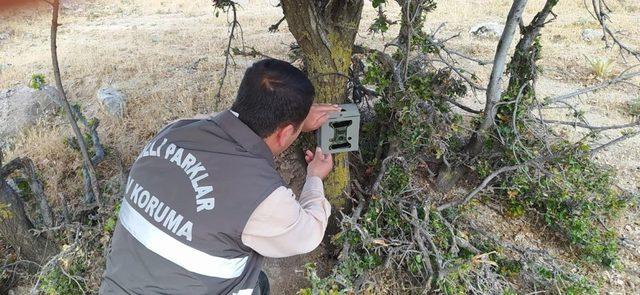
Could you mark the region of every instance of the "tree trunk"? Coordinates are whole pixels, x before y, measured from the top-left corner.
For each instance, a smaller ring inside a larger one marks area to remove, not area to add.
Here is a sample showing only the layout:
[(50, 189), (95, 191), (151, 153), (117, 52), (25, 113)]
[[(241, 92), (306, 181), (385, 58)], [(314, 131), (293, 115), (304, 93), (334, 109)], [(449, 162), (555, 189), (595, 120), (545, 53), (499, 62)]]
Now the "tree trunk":
[(470, 155), (475, 156), (481, 151), (484, 141), (492, 129), (497, 112), (496, 105), (500, 100), (502, 92), (502, 78), (506, 69), (508, 52), (518, 26), (522, 19), (522, 15), (527, 2), (527, 0), (515, 0), (508, 15), (504, 31), (499, 41), (494, 59), (493, 67), (486, 95), (486, 100), (484, 112), (485, 116), (483, 120), (472, 137), (465, 149)]
[[(481, 152), (486, 139), (493, 130), (494, 122), (497, 112), (496, 104), (500, 101), (502, 93), (502, 80), (506, 67), (509, 48), (514, 38), (516, 30), (522, 19), (522, 15), (527, 2), (527, 0), (515, 0), (512, 5), (508, 14), (504, 30), (497, 47), (489, 83), (487, 89), (484, 113), (484, 118), (478, 127), (477, 127), (463, 151), (467, 160), (473, 159)], [(444, 191), (449, 191), (461, 177), (464, 174), (465, 168), (460, 162), (451, 166), (443, 166), (438, 173), (437, 185), (439, 190)]]
[(525, 87), (522, 94), (526, 96), (529, 91), (534, 91), (533, 86), (537, 78), (537, 67), (536, 62), (539, 55), (538, 49), (535, 45), (536, 39), (540, 36), (540, 32), (547, 22), (548, 16), (552, 13), (552, 9), (557, 5), (558, 0), (547, 0), (543, 9), (536, 14), (530, 24), (521, 30), (522, 36), (517, 44), (511, 61), (508, 67), (510, 75), (507, 91), (513, 93), (517, 93), (524, 83), (534, 82), (530, 85)]
[(4, 179), (0, 179), (0, 203), (9, 206), (1, 210), (8, 210), (0, 215), (0, 236), (10, 245), (18, 250), (20, 255), (26, 259), (42, 265), (50, 257), (56, 254), (57, 250), (55, 244), (43, 237), (39, 236), (34, 236), (29, 230), (33, 229), (33, 225), (31, 221), (25, 213), (23, 204), (16, 192), (8, 184)]
[[(316, 90), (316, 102), (325, 103), (345, 103), (347, 98), (346, 89), (353, 45), (359, 25), (363, 4), (362, 0), (348, 1), (281, 0), (284, 14), (291, 32), (303, 51), (308, 74)], [(331, 204), (338, 208), (344, 207), (346, 199), (342, 195), (348, 188), (350, 178), (347, 153), (334, 155), (334, 170), (325, 181), (325, 193)]]

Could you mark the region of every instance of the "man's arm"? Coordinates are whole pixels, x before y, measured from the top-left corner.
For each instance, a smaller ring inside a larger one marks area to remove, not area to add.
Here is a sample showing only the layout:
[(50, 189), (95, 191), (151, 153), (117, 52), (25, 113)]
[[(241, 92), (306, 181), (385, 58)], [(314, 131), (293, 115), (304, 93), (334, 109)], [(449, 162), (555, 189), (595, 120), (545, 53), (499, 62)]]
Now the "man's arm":
[(295, 196), (291, 190), (284, 187), (278, 188), (259, 205), (250, 217), (242, 235), (242, 242), (264, 256), (271, 257), (285, 257), (309, 252), (316, 248), (322, 240), (327, 225), (331, 210), (329, 202), (325, 199), (322, 181), (329, 173), (333, 166), (332, 156), (323, 154), (321, 149), (317, 147), (315, 153), (306, 150), (305, 159), (308, 164), (307, 169), (307, 178), (299, 200), (295, 201)]
[(258, 206), (251, 216), (242, 234), (242, 242), (264, 256), (277, 258), (291, 256), (306, 253), (315, 249), (323, 239), (331, 211), (331, 206), (325, 198), (321, 178), (316, 176), (308, 176), (299, 200), (296, 200), (295, 195), (291, 190), (285, 187), (279, 187)]

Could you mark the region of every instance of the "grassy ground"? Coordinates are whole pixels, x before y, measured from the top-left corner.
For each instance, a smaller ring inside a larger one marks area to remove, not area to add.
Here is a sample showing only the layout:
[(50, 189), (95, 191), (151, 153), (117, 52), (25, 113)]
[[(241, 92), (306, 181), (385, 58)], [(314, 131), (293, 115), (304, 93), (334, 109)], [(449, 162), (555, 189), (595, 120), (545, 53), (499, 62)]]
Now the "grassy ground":
[[(101, 120), (100, 134), (105, 144), (123, 157), (124, 166), (129, 166), (148, 139), (168, 121), (200, 113), (208, 113), (229, 106), (244, 69), (255, 60), (237, 56), (224, 86), (222, 100), (213, 98), (224, 61), (223, 53), (228, 32), (226, 15), (215, 18), (209, 1), (96, 0), (92, 1), (64, 1), (58, 44), (63, 80), (71, 100), (80, 103), (86, 113)], [(562, 94), (596, 82), (587, 59), (609, 58), (617, 60), (610, 71), (617, 74), (627, 66), (614, 49), (606, 49), (601, 41), (584, 42), (580, 36), (582, 29), (598, 28), (580, 1), (562, 1), (555, 10), (559, 17), (543, 31), (543, 74), (536, 89), (542, 97)], [(0, 42), (0, 89), (26, 84), (33, 73), (42, 73), (52, 81), (48, 39), (50, 14), (46, 6), (42, 5), (34, 10), (14, 10), (0, 12), (0, 33), (9, 32), (9, 39)], [(82, 188), (77, 172), (81, 163), (77, 153), (63, 144), (63, 139), (71, 134), (62, 117), (47, 118), (19, 136), (6, 157), (29, 156), (35, 161), (46, 183), (46, 193), (50, 196), (79, 196)], [(497, 39), (476, 39), (468, 33), (470, 27), (480, 22), (504, 20), (511, 2), (506, 0), (453, 0), (440, 2), (440, 7), (427, 16), (427, 30), (446, 22), (440, 33), (442, 37), (460, 33), (460, 37), (452, 40), (450, 44), (462, 52), (486, 59), (492, 58)], [(238, 13), (245, 39), (234, 41), (237, 47), (243, 42), (270, 56), (286, 59), (289, 44), (294, 41), (284, 22), (277, 33), (268, 33), (267, 28), (282, 17), (281, 9), (273, 5), (278, 1), (251, 1)], [(623, 248), (622, 270), (594, 270), (592, 276), (601, 278), (606, 290), (616, 294), (631, 293), (640, 286), (640, 221), (636, 212), (631, 212), (619, 221), (618, 228), (622, 235), (635, 246)], [(621, 124), (630, 122), (627, 103), (640, 97), (639, 89), (623, 85), (575, 99), (581, 109), (587, 111), (589, 120), (595, 125)], [(618, 182), (621, 187), (639, 193), (640, 186), (640, 136), (600, 152), (597, 159), (618, 169)], [(525, 221), (513, 222), (487, 208), (479, 208), (480, 223), (509, 240), (555, 249)], [(613, 25), (632, 47), (640, 49), (640, 2), (625, 0), (611, 3)], [(129, 97), (124, 119), (110, 117), (97, 102), (95, 93), (100, 87), (109, 85), (119, 89)], [(357, 42), (380, 48), (394, 36), (397, 27), (391, 29), (387, 36), (371, 36), (366, 31), (376, 13), (367, 2)], [(118, 176), (115, 161), (111, 159), (97, 167), (101, 177), (116, 182)], [(286, 281), (291, 276), (301, 277), (300, 261), (292, 264), (271, 263), (276, 270), (289, 269), (279, 280)], [(470, 64), (466, 66), (477, 72), (482, 84), (487, 81), (490, 68)], [(484, 99), (483, 93), (478, 92), (466, 98), (466, 102), (476, 107), (481, 106)], [(538, 0), (530, 2), (525, 18), (527, 22), (544, 1)], [(582, 131), (567, 127), (557, 129), (571, 139), (579, 137)], [(546, 114), (551, 118), (570, 119), (557, 111)], [(614, 139), (617, 133), (611, 132), (606, 135)], [(60, 198), (52, 197), (52, 203), (56, 204)], [(391, 12), (398, 11), (397, 7), (390, 7)]]

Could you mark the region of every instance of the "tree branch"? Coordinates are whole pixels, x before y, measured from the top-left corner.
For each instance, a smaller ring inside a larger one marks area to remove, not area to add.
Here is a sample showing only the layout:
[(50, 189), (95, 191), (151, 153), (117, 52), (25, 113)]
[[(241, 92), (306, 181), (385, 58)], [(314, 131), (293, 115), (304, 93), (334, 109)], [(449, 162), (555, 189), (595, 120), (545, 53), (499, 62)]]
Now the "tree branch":
[(516, 170), (525, 167), (527, 163), (516, 165), (503, 167), (495, 171), (485, 178), (480, 185), (470, 192), (461, 200), (457, 200), (438, 206), (436, 210), (441, 211), (467, 203), (476, 195), (481, 191), (495, 178), (503, 173)]
[(589, 151), (589, 154), (593, 156), (595, 154), (608, 147), (623, 141), (634, 137), (640, 134), (640, 130), (635, 130), (637, 131), (626, 133), (619, 137), (606, 143), (599, 146)]
[(483, 112), (480, 110), (476, 110), (461, 104), (457, 102), (454, 99), (450, 98), (445, 99), (450, 103), (456, 106), (461, 109), (470, 113), (476, 114), (480, 114)]
[(221, 92), (226, 76), (227, 76), (228, 66), (232, 55), (231, 46), (232, 41), (235, 37), (235, 32), (236, 28), (239, 24), (237, 17), (236, 4), (232, 1), (227, 2), (223, 1), (215, 8), (221, 9), (226, 12), (231, 11), (232, 13), (232, 20), (229, 25), (230, 25), (230, 31), (226, 48), (225, 53), (225, 62), (222, 74), (219, 80), (219, 85), (215, 96), (216, 100), (216, 108), (217, 110), (220, 100), (221, 96)]
[(635, 77), (640, 76), (640, 71), (636, 72), (628, 72), (633, 68), (637, 67), (637, 65), (629, 68), (616, 77), (607, 81), (601, 83), (586, 87), (576, 91), (558, 96), (545, 100), (544, 105), (548, 105), (571, 98), (577, 96), (595, 91), (609, 86), (614, 84), (628, 80)]
[(616, 125), (604, 126), (592, 126), (584, 123), (578, 122), (573, 122), (554, 120), (548, 120), (537, 118), (535, 119), (540, 122), (552, 124), (569, 125), (567, 126), (579, 127), (591, 130), (592, 131), (601, 131), (617, 129), (631, 128), (632, 127), (640, 126), (640, 120), (632, 123)]
[[(617, 38), (607, 25), (606, 21), (610, 19), (606, 12), (603, 11), (603, 5), (610, 13), (610, 10), (606, 4), (605, 0), (592, 0), (592, 4), (593, 12), (589, 11), (593, 18), (597, 20), (600, 25), (602, 29), (604, 34), (603, 38), (605, 42), (606, 47), (610, 47), (607, 39), (607, 35), (613, 42), (613, 43), (619, 47), (621, 52), (622, 57), (624, 58), (623, 52), (625, 52), (633, 56), (638, 60), (640, 60), (640, 50), (633, 49), (628, 46)], [(585, 7), (586, 6), (586, 0), (585, 1)]]
[(284, 15), (279, 21), (269, 27), (268, 30), (269, 32), (273, 33), (277, 32), (280, 25), (285, 19)]
[(72, 109), (69, 103), (64, 90), (61, 78), (57, 54), (57, 35), (58, 19), (60, 0), (53, 0), (52, 11), (51, 36), (51, 40), (50, 44), (53, 70), (57, 88), (60, 94), (62, 104), (67, 116), (67, 118), (72, 127), (84, 161), (84, 166), (87, 171), (92, 191), (98, 203), (100, 203), (100, 192), (98, 179), (97, 179), (94, 166), (89, 155), (88, 150), (84, 141), (82, 133), (78, 126)]

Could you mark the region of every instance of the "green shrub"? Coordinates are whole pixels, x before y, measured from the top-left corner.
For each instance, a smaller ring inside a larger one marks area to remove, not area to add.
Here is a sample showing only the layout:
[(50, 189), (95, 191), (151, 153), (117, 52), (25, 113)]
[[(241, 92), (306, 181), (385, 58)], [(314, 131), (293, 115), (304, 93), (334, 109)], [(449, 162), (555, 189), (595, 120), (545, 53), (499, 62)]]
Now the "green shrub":
[(628, 112), (630, 116), (636, 117), (640, 116), (640, 97), (637, 98), (629, 102), (628, 103)]
[(600, 79), (609, 77), (611, 74), (611, 68), (612, 66), (615, 62), (615, 60), (609, 58), (605, 58), (597, 57), (599, 58), (591, 59), (587, 58), (590, 64), (592, 73), (594, 74), (596, 78), (600, 78)]
[(572, 246), (576, 247), (587, 260), (609, 266), (613, 266), (617, 260), (617, 234), (602, 227), (600, 222), (617, 215), (627, 204), (627, 198), (613, 188), (613, 171), (593, 162), (587, 152), (588, 146), (580, 145), (576, 151), (569, 143), (564, 143), (555, 147), (555, 151), (559, 156), (543, 165), (546, 174), (532, 176), (530, 169), (524, 169), (506, 178), (502, 186), (502, 194), (506, 195), (508, 212), (513, 216), (521, 216), (526, 212), (538, 212), (546, 224), (566, 237)]
[(30, 80), (29, 85), (30, 88), (38, 90), (41, 90), (44, 85), (46, 84), (45, 77), (43, 74), (33, 74)]
[(60, 268), (61, 266), (56, 265), (52, 270), (45, 274), (40, 279), (39, 289), (46, 295), (79, 295), (84, 294), (83, 290), (87, 290), (85, 284), (81, 277), (85, 270), (85, 269), (82, 263), (78, 261), (74, 261), (66, 271), (69, 275), (79, 277), (75, 280), (71, 279), (70, 277), (64, 274)]
[(104, 231), (109, 233), (113, 233), (113, 230), (114, 232), (116, 226), (121, 203), (117, 203), (114, 208), (113, 213), (104, 223), (103, 228)]

